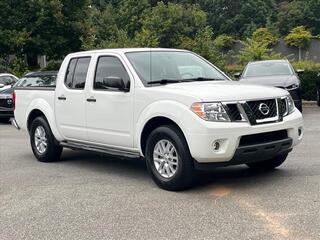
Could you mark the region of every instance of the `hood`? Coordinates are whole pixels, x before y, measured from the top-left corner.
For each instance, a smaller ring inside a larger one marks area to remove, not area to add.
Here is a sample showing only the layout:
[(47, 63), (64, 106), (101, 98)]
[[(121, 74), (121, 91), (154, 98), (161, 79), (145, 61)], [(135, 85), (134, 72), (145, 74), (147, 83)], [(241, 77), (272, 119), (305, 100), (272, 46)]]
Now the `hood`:
[(274, 75), (276, 76), (272, 76), (252, 77), (242, 78), (241, 77), (240, 82), (245, 83), (261, 85), (279, 87), (286, 87), (299, 82), (298, 78), (294, 75)]
[(4, 88), (6, 89), (1, 88), (0, 90), (0, 94), (12, 94), (14, 90), (14, 89), (10, 87), (11, 88)]
[(273, 98), (288, 95), (288, 92), (284, 90), (279, 88), (251, 85), (230, 81), (214, 81), (208, 82), (193, 82), (187, 83), (169, 84), (161, 87), (168, 89), (176, 91), (180, 91), (182, 93), (189, 94), (193, 96), (201, 98), (201, 100), (206, 102), (211, 101), (236, 101), (256, 99)]

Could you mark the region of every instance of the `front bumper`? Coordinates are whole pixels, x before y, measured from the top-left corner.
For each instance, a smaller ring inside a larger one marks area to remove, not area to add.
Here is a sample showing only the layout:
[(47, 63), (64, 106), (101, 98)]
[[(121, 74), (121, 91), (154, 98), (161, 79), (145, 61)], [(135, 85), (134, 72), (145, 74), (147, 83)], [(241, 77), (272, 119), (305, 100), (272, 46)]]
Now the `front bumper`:
[(260, 144), (254, 144), (254, 145), (238, 147), (232, 159), (226, 162), (200, 163), (196, 161), (194, 163), (196, 169), (201, 170), (209, 170), (213, 168), (226, 166), (233, 165), (245, 164), (249, 163), (265, 161), (266, 160), (271, 159), (281, 154), (285, 154), (289, 153), (292, 149), (292, 141), (291, 137), (286, 139)]
[[(293, 113), (285, 117), (282, 122), (271, 123), (258, 125), (251, 125), (247, 122), (239, 123), (222, 123), (201, 121), (202, 128), (204, 128), (201, 133), (191, 132), (185, 134), (189, 146), (190, 152), (195, 161), (199, 163), (219, 163), (223, 165), (228, 165), (245, 163), (243, 158), (243, 154), (241, 154), (240, 161), (236, 160), (234, 163), (234, 159), (239, 159), (238, 155), (242, 152), (243, 148), (239, 147), (240, 139), (244, 136), (283, 130), (287, 131), (287, 138), (290, 139), (290, 146), (288, 146), (283, 150), (289, 152), (293, 147), (301, 142), (303, 135), (303, 122), (301, 113), (296, 109)], [(219, 141), (220, 147), (218, 151), (214, 151), (214, 142)], [(263, 159), (260, 149), (253, 158), (258, 158)], [(274, 144), (272, 140), (260, 147), (269, 146), (266, 144)], [(245, 146), (247, 147), (256, 147), (254, 142), (250, 145)], [(245, 158), (249, 158), (248, 154)], [(273, 147), (277, 148), (279, 147), (275, 146)], [(281, 152), (275, 152), (278, 154)]]
[(14, 116), (14, 113), (12, 109), (8, 109), (2, 108), (0, 106), (0, 118), (9, 118)]

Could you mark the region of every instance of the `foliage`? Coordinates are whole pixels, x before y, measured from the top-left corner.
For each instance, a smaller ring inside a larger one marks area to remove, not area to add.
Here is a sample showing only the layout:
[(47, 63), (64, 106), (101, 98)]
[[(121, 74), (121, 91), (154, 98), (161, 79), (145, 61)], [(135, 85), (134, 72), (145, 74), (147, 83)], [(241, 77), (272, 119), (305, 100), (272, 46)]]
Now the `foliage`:
[(269, 30), (268, 28), (258, 28), (252, 35), (252, 39), (257, 42), (264, 43), (268, 46), (275, 45), (278, 41), (277, 37), (272, 34)]
[(303, 48), (307, 47), (311, 40), (312, 36), (311, 32), (307, 31), (304, 26), (300, 26), (291, 30), (289, 34), (285, 37), (285, 41), (289, 46), (300, 47), (298, 48)]
[(184, 5), (171, 3), (165, 4), (163, 2), (159, 2), (152, 10), (145, 15), (142, 24), (142, 28), (154, 39), (158, 39), (160, 47), (176, 47), (180, 45), (182, 36), (187, 37), (193, 38), (196, 34), (199, 29), (203, 29), (206, 25), (206, 13), (200, 9), (198, 5)]
[(235, 42), (234, 38), (231, 36), (225, 35), (227, 34), (221, 34), (223, 35), (219, 35), (214, 41), (214, 44), (216, 48), (220, 51), (226, 52), (232, 49), (233, 46)]
[(300, 77), (302, 89), (302, 98), (306, 100), (316, 100), (316, 81), (320, 72), (320, 63), (316, 63), (311, 61), (301, 61), (293, 63), (293, 67), (297, 70), (298, 69), (304, 69), (305, 71)]
[(239, 57), (239, 63), (243, 64), (252, 61), (264, 60), (275, 59), (281, 58), (281, 54), (275, 53), (269, 48), (268, 49), (268, 44), (265, 42), (258, 42), (252, 39), (247, 39), (244, 43), (244, 47), (240, 50)]

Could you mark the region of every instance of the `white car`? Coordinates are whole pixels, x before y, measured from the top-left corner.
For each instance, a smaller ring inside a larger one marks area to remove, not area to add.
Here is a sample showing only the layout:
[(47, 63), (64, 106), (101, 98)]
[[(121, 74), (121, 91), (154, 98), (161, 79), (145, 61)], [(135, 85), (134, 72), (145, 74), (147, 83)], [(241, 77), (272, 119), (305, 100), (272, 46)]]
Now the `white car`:
[(284, 162), (289, 152), (303, 139), (303, 121), (301, 113), (295, 108), (293, 100), (286, 90), (271, 87), (247, 85), (231, 81), (223, 72), (201, 57), (191, 51), (171, 49), (106, 49), (69, 54), (64, 60), (57, 76), (56, 87), (35, 85), (15, 89), (15, 119), (11, 120), (15, 127), (29, 130), (32, 151), (39, 161), (46, 162), (54, 161), (59, 159), (63, 148), (82, 149), (135, 158), (140, 157), (145, 158), (151, 176), (160, 187), (169, 190), (180, 190), (191, 186), (194, 182), (197, 169), (207, 170), (213, 167), (241, 164), (245, 164), (254, 169), (269, 170), (279, 166)]

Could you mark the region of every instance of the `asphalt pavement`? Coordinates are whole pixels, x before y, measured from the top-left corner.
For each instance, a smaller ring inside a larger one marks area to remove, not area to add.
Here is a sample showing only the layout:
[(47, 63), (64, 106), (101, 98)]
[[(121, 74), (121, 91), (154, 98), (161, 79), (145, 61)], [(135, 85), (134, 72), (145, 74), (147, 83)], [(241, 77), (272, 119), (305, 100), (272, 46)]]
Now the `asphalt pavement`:
[(64, 150), (61, 161), (53, 163), (41, 163), (36, 161), (30, 149), (28, 136), (26, 132), (16, 130), (8, 124), (0, 124), (0, 240), (37, 239), (37, 240), (56, 239), (76, 240), (83, 239), (191, 239), (232, 239), (236, 240), (249, 239), (268, 240), (272, 239), (313, 240), (320, 240), (320, 108), (309, 107), (304, 109), (305, 131), (303, 143), (294, 149), (284, 164), (277, 170), (267, 173), (256, 173), (243, 166), (221, 168), (201, 175), (201, 181), (192, 189), (182, 192), (170, 192), (159, 189), (148, 175), (144, 161), (140, 160), (121, 159), (80, 151)]

